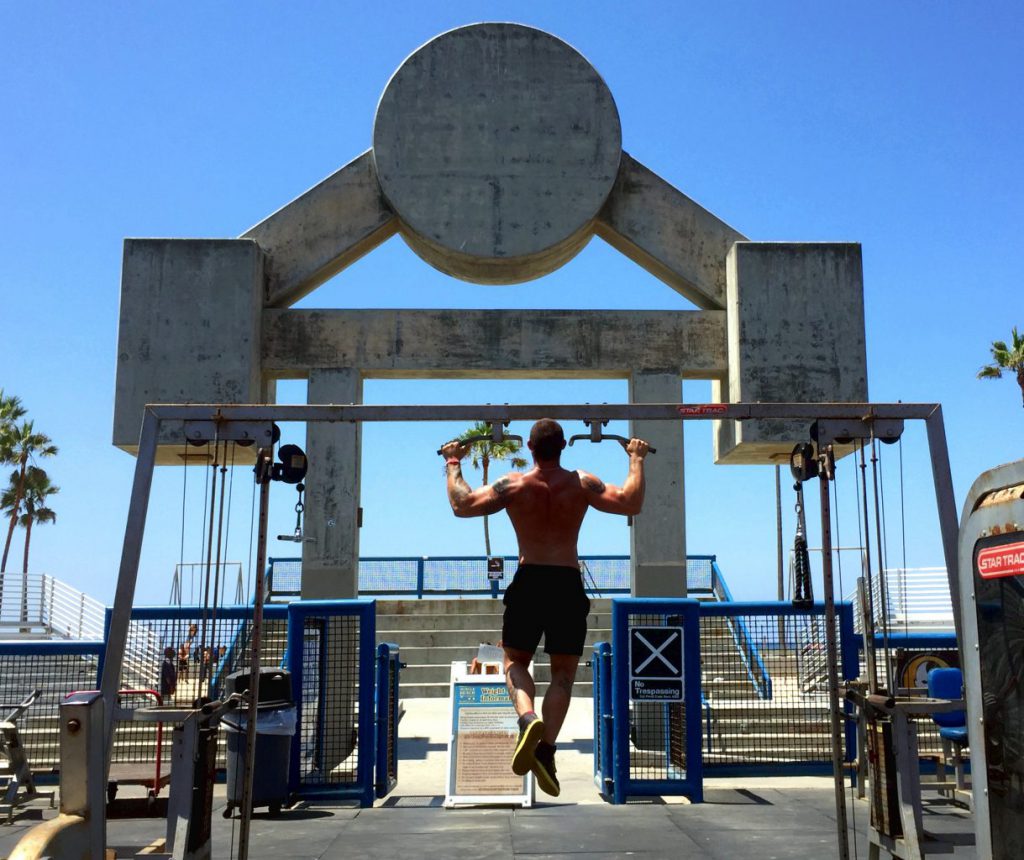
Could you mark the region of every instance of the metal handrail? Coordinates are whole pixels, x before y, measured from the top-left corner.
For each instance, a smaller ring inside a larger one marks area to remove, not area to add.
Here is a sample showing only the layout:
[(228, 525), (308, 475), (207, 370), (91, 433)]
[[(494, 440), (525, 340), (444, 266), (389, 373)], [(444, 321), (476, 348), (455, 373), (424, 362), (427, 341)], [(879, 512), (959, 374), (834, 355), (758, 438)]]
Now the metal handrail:
[[(755, 642), (751, 638), (746, 624), (742, 618), (727, 618), (727, 623), (744, 666), (759, 698), (772, 699), (772, 681)], [(734, 599), (716, 561), (712, 560), (712, 567), (714, 574), (714, 592), (720, 603), (735, 603)]]
[[(953, 608), (946, 569), (941, 567), (923, 567), (919, 568), (889, 568), (885, 570), (886, 600), (882, 601), (881, 578), (875, 575), (872, 579), (876, 626), (882, 626), (882, 621), (887, 621), (886, 626), (892, 630), (896, 627), (923, 628), (952, 631), (955, 627)], [(857, 613), (857, 631), (861, 632), (860, 613)], [(852, 601), (856, 601), (856, 591), (846, 598)], [(882, 610), (883, 605), (887, 610), (888, 618), (883, 618)]]
[(25, 628), (40, 628), (47, 634), (69, 639), (103, 639), (105, 608), (102, 603), (55, 577), (39, 573), (17, 574), (6, 573), (0, 584), (0, 622), (5, 626), (17, 626)]
[[(360, 558), (360, 595), (414, 596), (419, 599), (427, 595), (460, 594), (499, 597), (498, 583), (486, 580), (487, 556), (369, 556)], [(479, 587), (426, 587), (427, 565), (472, 562), (478, 566), (473, 573), (479, 573)], [(612, 595), (627, 595), (630, 591), (630, 557), (626, 555), (599, 554), (579, 556), (582, 563), (611, 562), (619, 566), (613, 572), (614, 582), (590, 589), (593, 596)], [(265, 579), (268, 600), (297, 598), (300, 594), (297, 571), (284, 572), (285, 582), (275, 582), (275, 568), (279, 565), (296, 565), (302, 561), (297, 557), (274, 557), (269, 559)], [(366, 565), (382, 562), (408, 565), (404, 572), (408, 587), (402, 588), (393, 585), (383, 588), (371, 588), (365, 584)], [(708, 577), (701, 570), (691, 571), (688, 564), (687, 591), (691, 594), (713, 593), (720, 571), (715, 567), (715, 555), (687, 555), (686, 562), (708, 562)], [(506, 571), (515, 568), (517, 556), (500, 556), (505, 560)]]

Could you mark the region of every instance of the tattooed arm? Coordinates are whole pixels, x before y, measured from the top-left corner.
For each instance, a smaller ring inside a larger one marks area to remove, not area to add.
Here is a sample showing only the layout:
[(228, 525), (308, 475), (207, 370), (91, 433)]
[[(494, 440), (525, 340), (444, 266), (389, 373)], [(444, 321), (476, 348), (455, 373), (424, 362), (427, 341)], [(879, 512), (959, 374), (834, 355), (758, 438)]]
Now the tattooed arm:
[(639, 513), (643, 504), (645, 487), (643, 461), (649, 447), (643, 440), (632, 439), (627, 447), (629, 458), (629, 469), (627, 477), (621, 488), (606, 484), (594, 475), (581, 471), (579, 473), (581, 484), (586, 491), (589, 504), (596, 509), (608, 513), (631, 516)]
[(517, 488), (520, 475), (514, 473), (501, 477), (491, 485), (485, 485), (475, 490), (469, 487), (462, 474), (461, 463), (453, 462), (465, 455), (466, 449), (457, 442), (451, 442), (442, 447), (441, 452), (447, 459), (446, 474), (448, 498), (454, 513), (457, 517), (474, 517), (492, 514), (504, 509)]

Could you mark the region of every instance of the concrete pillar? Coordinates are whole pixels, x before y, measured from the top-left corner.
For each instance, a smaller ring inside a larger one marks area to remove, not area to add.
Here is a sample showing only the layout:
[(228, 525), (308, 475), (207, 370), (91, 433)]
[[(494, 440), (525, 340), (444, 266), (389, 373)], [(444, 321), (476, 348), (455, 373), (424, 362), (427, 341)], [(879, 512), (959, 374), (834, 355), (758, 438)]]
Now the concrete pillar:
[[(304, 534), (316, 540), (303, 545), (301, 597), (305, 599), (342, 599), (358, 597), (358, 529), (361, 426), (354, 424), (308, 423), (305, 444), (310, 467), (306, 482)], [(354, 618), (331, 618), (320, 633), (327, 638), (320, 653), (326, 665), (320, 666), (322, 736), (320, 742), (323, 769), (329, 774), (339, 767), (346, 767), (354, 749), (355, 706), (358, 671), (358, 629)], [(308, 381), (307, 402), (311, 404), (356, 404), (362, 402), (362, 379), (358, 368), (310, 370)], [(373, 659), (371, 655), (362, 655), (362, 659)]]
[[(685, 597), (687, 593), (684, 486), (683, 422), (659, 421), (631, 421), (630, 435), (647, 440), (658, 451), (645, 460), (646, 493), (643, 510), (633, 521), (631, 532), (631, 595), (638, 597)], [(681, 380), (677, 374), (639, 371), (632, 374), (629, 383), (629, 398), (631, 403), (658, 402), (680, 402), (682, 395)]]
[[(309, 461), (309, 473), (305, 482), (306, 488), (304, 534), (316, 541), (303, 544), (301, 595), (303, 599), (333, 599), (354, 598), (358, 596), (357, 574), (359, 550), (358, 516), (359, 506), (361, 426), (354, 424), (311, 423), (307, 425), (306, 450)], [(311, 404), (357, 404), (362, 402), (362, 379), (358, 368), (313, 370), (309, 373), (307, 402)]]

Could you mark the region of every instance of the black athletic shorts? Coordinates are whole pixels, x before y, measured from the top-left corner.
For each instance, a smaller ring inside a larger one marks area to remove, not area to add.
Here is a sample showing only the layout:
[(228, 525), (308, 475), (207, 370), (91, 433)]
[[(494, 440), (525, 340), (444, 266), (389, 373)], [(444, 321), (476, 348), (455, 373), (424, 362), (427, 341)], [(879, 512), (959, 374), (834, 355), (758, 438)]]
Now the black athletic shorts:
[(504, 596), (505, 609), (503, 619), (502, 640), (503, 646), (534, 653), (543, 634), (545, 641), (544, 651), (548, 654), (583, 655), (590, 602), (585, 593), (580, 571), (576, 567), (524, 564), (519, 567)]

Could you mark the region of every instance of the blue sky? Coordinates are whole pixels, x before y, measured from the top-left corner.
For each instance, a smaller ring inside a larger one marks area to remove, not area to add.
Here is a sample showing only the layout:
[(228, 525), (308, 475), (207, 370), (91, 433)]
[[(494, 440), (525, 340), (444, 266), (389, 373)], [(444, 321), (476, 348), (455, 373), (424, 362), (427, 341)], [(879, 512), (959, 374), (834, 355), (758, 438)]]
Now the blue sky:
[[(55, 501), (59, 522), (34, 533), (32, 564), (104, 599), (112, 597), (134, 460), (110, 446), (121, 250), (125, 236), (234, 237), (369, 147), (375, 105), (392, 71), (419, 45), (445, 29), (479, 20), (513, 20), (548, 30), (578, 48), (606, 78), (621, 113), (625, 150), (754, 240), (863, 242), (870, 390), (872, 400), (938, 401), (944, 404), (958, 505), (979, 471), (1021, 456), (1024, 414), (1013, 381), (975, 381), (991, 340), (1024, 323), (1022, 96), (1024, 25), (1016, 4), (602, 3), (249, 3), (0, 3), (0, 71), (0, 289), (4, 319), (0, 386), (21, 396), (36, 421), (62, 448), (48, 468), (63, 490)], [(428, 267), (395, 238), (301, 302), (304, 307), (478, 307), (687, 308), (683, 299), (597, 240), (553, 276), (517, 287), (480, 287), (452, 280)], [(450, 519), (434, 449), (456, 427), (367, 427), (363, 452), (364, 554), (481, 554), (481, 524)], [(739, 596), (770, 596), (775, 580), (774, 476), (769, 468), (712, 467), (708, 428), (686, 428), (689, 551), (717, 553)], [(200, 472), (189, 473), (182, 528), (182, 474), (163, 469), (157, 480), (139, 590), (140, 602), (164, 602), (175, 562), (199, 560)], [(365, 399), (379, 403), (622, 401), (625, 383), (370, 382)], [(907, 559), (912, 566), (942, 564), (922, 430), (913, 428), (904, 440)], [(230, 556), (247, 558), (251, 494), (248, 472), (237, 470)], [(583, 533), (581, 552), (626, 552), (625, 524), (595, 517)], [(900, 562), (898, 450), (885, 452), (892, 563)], [(624, 476), (619, 452), (586, 446), (569, 460), (614, 481)], [(845, 535), (854, 535), (852, 468), (843, 468), (839, 487)], [(292, 530), (291, 492), (276, 492), (272, 535)], [(511, 532), (496, 522), (495, 550), (514, 552)], [(279, 389), (281, 402), (303, 401), (305, 387), (294, 382)], [(708, 385), (694, 382), (681, 395), (690, 402), (708, 399)], [(791, 541), (791, 494), (786, 490), (786, 533)]]

